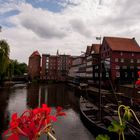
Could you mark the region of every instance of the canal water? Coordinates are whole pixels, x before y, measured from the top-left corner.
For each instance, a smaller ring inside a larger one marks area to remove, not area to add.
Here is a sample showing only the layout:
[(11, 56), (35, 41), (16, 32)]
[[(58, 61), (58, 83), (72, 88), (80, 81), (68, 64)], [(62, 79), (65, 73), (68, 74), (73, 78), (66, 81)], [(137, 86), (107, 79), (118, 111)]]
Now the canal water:
[[(83, 124), (80, 118), (79, 111), (79, 98), (77, 93), (64, 84), (49, 84), (51, 85), (43, 84), (24, 84), (22, 85), (16, 85), (12, 87), (6, 88), (0, 88), (0, 134), (2, 134), (2, 132), (8, 128), (8, 124), (12, 114), (17, 111), (18, 115), (20, 115), (27, 109), (35, 108), (39, 106), (41, 106), (41, 104), (45, 103), (54, 110), (56, 106), (60, 106), (64, 108), (64, 112), (66, 113), (66, 116), (59, 117), (57, 121), (54, 125), (55, 133), (56, 131), (56, 136), (57, 140), (95, 140), (94, 136), (93, 136)], [(46, 140), (46, 136), (42, 136), (39, 140)]]

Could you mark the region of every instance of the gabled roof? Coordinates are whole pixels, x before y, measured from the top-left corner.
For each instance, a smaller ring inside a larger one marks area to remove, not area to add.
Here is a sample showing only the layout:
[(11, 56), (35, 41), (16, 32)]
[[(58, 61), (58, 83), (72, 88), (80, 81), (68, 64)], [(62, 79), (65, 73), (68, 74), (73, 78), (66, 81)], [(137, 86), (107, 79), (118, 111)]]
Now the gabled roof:
[(100, 46), (100, 44), (92, 44), (91, 51), (92, 52), (93, 50), (95, 54), (99, 54)]
[(41, 57), (38, 51), (34, 51), (31, 55), (30, 57), (39, 56)]
[(91, 47), (93, 46), (87, 46), (86, 51), (87, 56), (89, 53), (90, 55)]
[(135, 39), (133, 38), (126, 38), (112, 37), (104, 37), (103, 44), (105, 40), (106, 44), (107, 43), (110, 48), (114, 51), (120, 51), (135, 52), (140, 52), (140, 48)]

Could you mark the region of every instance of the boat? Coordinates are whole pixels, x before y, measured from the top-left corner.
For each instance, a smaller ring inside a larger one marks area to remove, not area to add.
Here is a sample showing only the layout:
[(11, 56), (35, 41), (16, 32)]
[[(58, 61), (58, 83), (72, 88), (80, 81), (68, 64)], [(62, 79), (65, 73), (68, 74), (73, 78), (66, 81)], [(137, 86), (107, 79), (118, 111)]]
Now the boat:
[[(99, 107), (98, 108), (98, 104), (95, 100), (94, 104), (93, 101), (89, 101), (89, 100), (82, 96), (81, 96), (79, 101), (80, 109), (80, 115), (83, 122), (88, 129), (96, 136), (99, 134), (107, 134), (112, 140), (112, 138), (118, 140), (118, 134), (114, 132), (109, 132), (108, 128), (112, 121), (114, 120), (118, 121), (119, 119), (117, 114), (117, 110), (118, 106), (116, 104), (112, 103), (108, 103), (102, 106), (102, 113), (99, 111), (101, 111)], [(127, 124), (128, 128), (126, 128), (124, 133), (126, 140), (140, 140), (140, 126), (139, 128), (134, 125), (133, 123), (129, 122)], [(101, 119), (100, 117), (101, 114)]]

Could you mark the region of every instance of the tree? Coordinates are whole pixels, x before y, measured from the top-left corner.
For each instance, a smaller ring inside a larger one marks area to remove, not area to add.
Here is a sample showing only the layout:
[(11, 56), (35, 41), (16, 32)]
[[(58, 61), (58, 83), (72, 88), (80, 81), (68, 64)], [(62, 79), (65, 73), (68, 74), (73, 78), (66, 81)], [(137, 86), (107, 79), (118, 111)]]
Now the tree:
[(7, 75), (9, 79), (11, 79), (16, 76), (23, 76), (26, 72), (27, 74), (27, 64), (23, 63), (20, 63), (16, 60), (11, 60), (10, 59), (9, 64), (7, 71)]
[(3, 79), (7, 69), (9, 62), (9, 55), (10, 49), (8, 43), (7, 44), (6, 40), (0, 40), (0, 81), (1, 83)]

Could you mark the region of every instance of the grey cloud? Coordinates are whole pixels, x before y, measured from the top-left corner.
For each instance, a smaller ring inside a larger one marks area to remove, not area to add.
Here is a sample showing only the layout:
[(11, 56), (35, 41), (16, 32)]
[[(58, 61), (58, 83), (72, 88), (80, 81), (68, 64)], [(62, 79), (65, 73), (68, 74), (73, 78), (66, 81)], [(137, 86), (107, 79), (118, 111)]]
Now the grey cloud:
[(139, 0), (133, 0), (135, 1), (129, 0), (123, 0), (121, 1), (116, 1), (114, 9), (112, 9), (112, 13), (108, 16), (101, 19), (99, 24), (102, 25), (104, 25), (105, 29), (106, 27), (110, 27), (108, 29), (110, 30), (111, 29), (115, 31), (117, 31), (117, 30), (121, 32), (122, 29), (122, 32), (127, 31), (132, 32), (128, 29), (130, 28), (136, 25), (136, 24), (139, 25), (140, 23), (140, 17), (139, 19), (140, 11), (140, 5)]
[(91, 33), (92, 34), (90, 30), (87, 29), (87, 25), (85, 25), (83, 21), (78, 19), (74, 19), (70, 21), (70, 23), (73, 29), (80, 34), (86, 36), (87, 37), (91, 37)]
[(34, 33), (43, 38), (49, 39), (52, 38), (63, 38), (67, 35), (65, 31), (64, 30), (64, 29), (56, 27), (55, 25), (51, 25), (46, 23), (41, 23), (39, 20), (31, 18), (24, 18), (26, 19), (22, 19), (21, 22), (22, 26), (23, 26), (28, 29), (32, 30)]

